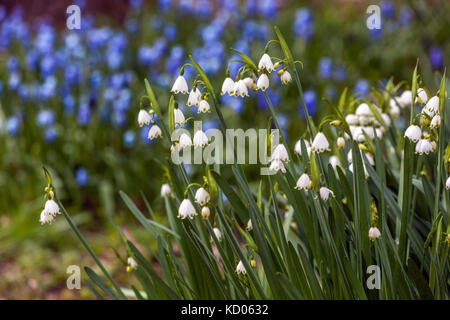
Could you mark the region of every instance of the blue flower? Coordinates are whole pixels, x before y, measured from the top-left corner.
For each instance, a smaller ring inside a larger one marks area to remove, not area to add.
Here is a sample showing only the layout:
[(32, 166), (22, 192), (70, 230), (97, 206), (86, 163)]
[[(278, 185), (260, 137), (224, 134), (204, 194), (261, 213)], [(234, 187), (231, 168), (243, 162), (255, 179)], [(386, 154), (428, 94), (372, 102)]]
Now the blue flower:
[(86, 100), (88, 100), (86, 98), (82, 98), (82, 101), (79, 107), (78, 113), (78, 117), (77, 118), (80, 125), (84, 126), (88, 124), (91, 118), (91, 112), (89, 104)]
[(196, 5), (196, 13), (199, 17), (206, 18), (210, 17), (212, 12), (212, 8), (211, 5), (210, 0), (197, 0)]
[(130, 148), (134, 146), (136, 138), (136, 136), (135, 132), (131, 130), (128, 130), (124, 133), (123, 138), (123, 142), (126, 147)]
[(158, 7), (159, 11), (160, 11), (164, 12), (169, 10), (170, 8), (171, 10), (172, 1), (170, 0), (158, 0)]
[(227, 95), (223, 95), (225, 96), (222, 96), (223, 105), (231, 107), (232, 110), (236, 113), (241, 114), (244, 110), (244, 99), (239, 98), (241, 97), (236, 97)]
[(359, 79), (355, 85), (353, 92), (357, 94), (358, 94), (357, 97), (361, 97), (368, 94), (370, 90), (370, 83), (365, 79)]
[(81, 167), (76, 170), (76, 174), (75, 175), (78, 186), (83, 187), (87, 186), (89, 182), (89, 174), (86, 168), (82, 167)]
[(406, 27), (410, 25), (413, 18), (413, 12), (409, 6), (403, 6), (400, 12), (400, 23), (401, 25)]
[(8, 84), (9, 88), (13, 91), (17, 90), (21, 82), (21, 79), (20, 74), (16, 73), (11, 73), (9, 79)]
[(73, 96), (72, 95), (69, 95), (65, 96), (63, 101), (64, 109), (67, 114), (73, 114), (75, 110), (75, 100)]
[(15, 136), (19, 133), (20, 129), (21, 121), (19, 117), (20, 116), (15, 115), (8, 118), (6, 124), (6, 129), (7, 133), (11, 136)]
[(45, 127), (49, 126), (53, 124), (55, 120), (55, 115), (53, 111), (49, 109), (45, 109), (40, 111), (37, 116), (37, 122), (40, 127)]
[(13, 56), (11, 56), (8, 60), (7, 64), (7, 68), (9, 72), (14, 72), (18, 71), (19, 67), (19, 61), (17, 57)]
[(58, 136), (57, 131), (54, 127), (50, 127), (46, 129), (44, 133), (44, 137), (45, 141), (49, 143), (53, 143), (57, 138)]
[(346, 77), (346, 69), (343, 67), (337, 67), (334, 71), (334, 78), (338, 81), (344, 81)]
[[(266, 92), (272, 104), (275, 108), (277, 107), (281, 99), (281, 96), (279, 92), (270, 90), (266, 90)], [(257, 92), (257, 103), (260, 108), (260, 109), (267, 110), (268, 108), (268, 104), (264, 94), (259, 89)]]
[(259, 12), (267, 18), (269, 19), (273, 19), (277, 16), (279, 8), (278, 3), (278, 1), (270, 0), (260, 0), (259, 3)]
[(314, 34), (314, 29), (312, 11), (306, 8), (303, 8), (296, 11), (294, 24), (293, 25), (293, 31), (296, 35), (301, 37), (305, 40), (310, 41)]
[(332, 60), (328, 57), (324, 57), (319, 60), (319, 74), (322, 78), (327, 79), (331, 78), (332, 73), (333, 69), (332, 64)]
[[(308, 112), (310, 116), (314, 116), (316, 114), (318, 107), (318, 103), (317, 96), (316, 92), (312, 89), (311, 89), (304, 91), (304, 98), (306, 107)], [(301, 100), (299, 98), (300, 104), (301, 115), (305, 116), (304, 111)]]
[(167, 24), (164, 30), (164, 36), (170, 41), (172, 41), (176, 39), (178, 33), (177, 30), (176, 26), (173, 24)]
[(430, 62), (433, 68), (433, 69), (438, 70), (442, 69), (444, 64), (444, 54), (442, 50), (439, 46), (433, 46), (431, 49), (429, 54), (430, 58)]
[(391, 1), (387, 0), (386, 0), (381, 3), (381, 11), (384, 16), (388, 18), (393, 18), (395, 14), (395, 9), (394, 5)]

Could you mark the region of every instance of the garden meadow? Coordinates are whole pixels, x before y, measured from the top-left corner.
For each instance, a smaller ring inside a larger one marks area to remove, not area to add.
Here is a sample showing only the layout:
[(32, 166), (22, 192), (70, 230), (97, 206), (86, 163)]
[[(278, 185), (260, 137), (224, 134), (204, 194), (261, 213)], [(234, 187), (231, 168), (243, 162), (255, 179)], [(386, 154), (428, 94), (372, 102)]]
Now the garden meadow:
[[(367, 10), (371, 2), (270, 0), (252, 1), (161, 0), (149, 2), (130, 0), (119, 19), (91, 6), (87, 1), (74, 1), (80, 13), (80, 28), (68, 29), (66, 9), (39, 16), (23, 5), (0, 4), (0, 209), (0, 298), (13, 299), (253, 299), (346, 299), (350, 300), (449, 299), (450, 131), (448, 121), (449, 4), (444, 1), (378, 2), (374, 11)], [(373, 18), (380, 18), (380, 28), (369, 28)]]

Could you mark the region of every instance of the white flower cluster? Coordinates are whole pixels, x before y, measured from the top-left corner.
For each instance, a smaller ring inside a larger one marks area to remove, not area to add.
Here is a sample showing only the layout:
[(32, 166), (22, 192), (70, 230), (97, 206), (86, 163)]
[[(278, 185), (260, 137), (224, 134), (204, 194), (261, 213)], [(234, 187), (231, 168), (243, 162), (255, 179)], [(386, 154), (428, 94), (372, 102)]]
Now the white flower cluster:
[(143, 109), (141, 109), (138, 114), (138, 123), (140, 127), (145, 126), (143, 125), (148, 125), (152, 124), (152, 126), (149, 131), (148, 136), (149, 139), (152, 140), (158, 137), (162, 137), (162, 132), (159, 126), (155, 124), (154, 125), (153, 113), (151, 113)]
[(287, 150), (283, 144), (278, 144), (273, 151), (271, 157), (271, 161), (269, 169), (275, 171), (280, 171), (283, 173), (287, 172), (286, 171), (284, 163), (287, 163), (289, 160), (289, 156)]
[[(385, 132), (385, 128), (380, 122), (376, 120), (375, 116), (371, 109), (367, 103), (361, 103), (357, 108), (354, 114), (348, 114), (345, 119), (349, 126), (353, 139), (358, 142), (362, 142), (366, 140), (366, 134), (370, 139), (374, 139), (376, 135), (380, 139), (382, 138)], [(374, 105), (374, 107), (380, 114), (386, 127), (390, 127), (391, 123), (391, 119), (389, 115), (385, 113), (382, 113), (381, 109)]]
[(436, 141), (432, 140), (432, 136), (427, 129), (427, 127), (431, 130), (439, 127), (441, 120), (439, 108), (439, 99), (436, 95), (428, 100), (425, 90), (419, 89), (416, 101), (420, 103), (426, 103), (420, 114), (421, 120), (421, 126), (413, 124), (406, 129), (404, 136), (416, 144), (415, 148), (415, 152), (420, 155), (424, 154), (428, 155), (430, 152), (434, 152), (436, 149)]
[[(269, 75), (271, 72), (276, 70), (280, 63), (273, 64), (270, 56), (265, 52), (258, 63), (258, 69), (259, 77), (253, 74), (244, 78), (242, 76), (235, 81), (230, 77), (227, 71), (227, 76), (222, 84), (221, 95), (227, 94), (231, 96), (242, 97), (249, 96), (248, 90), (251, 89), (255, 91), (260, 90), (264, 91), (268, 89), (270, 84)], [(285, 84), (289, 83), (292, 79), (290, 73), (284, 68), (277, 73), (280, 77), (281, 82)]]
[[(195, 148), (200, 147), (205, 147), (209, 143), (209, 139), (205, 133), (201, 130), (197, 130), (192, 140), (190, 136), (187, 131), (183, 130), (179, 138), (178, 143), (178, 150), (180, 150), (191, 147), (193, 144)], [(180, 127), (184, 124), (185, 120), (184, 113), (178, 108), (174, 108), (174, 121), (175, 125), (179, 125)], [(201, 100), (206, 102), (205, 100)]]

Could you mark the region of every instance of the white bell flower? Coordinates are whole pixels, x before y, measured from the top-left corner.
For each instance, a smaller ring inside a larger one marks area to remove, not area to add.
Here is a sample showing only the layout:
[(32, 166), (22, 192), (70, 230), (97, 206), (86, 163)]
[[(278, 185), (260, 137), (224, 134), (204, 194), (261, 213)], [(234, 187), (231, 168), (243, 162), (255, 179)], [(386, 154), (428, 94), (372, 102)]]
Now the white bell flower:
[(286, 173), (286, 170), (283, 161), (279, 159), (275, 159), (271, 161), (270, 165), (269, 170), (277, 172), (278, 171), (283, 172), (281, 173)]
[(190, 137), (186, 133), (182, 133), (179, 139), (179, 147), (180, 149), (184, 149), (184, 148), (192, 146), (192, 141)]
[(340, 166), (340, 161), (338, 157), (334, 155), (333, 155), (329, 158), (329, 162), (334, 169), (338, 166)]
[(427, 93), (426, 92), (423, 88), (419, 88), (417, 91), (417, 96), (414, 103), (423, 104), (427, 103), (428, 99)]
[(399, 99), (397, 101), (402, 108), (404, 108), (411, 105), (412, 99), (412, 92), (409, 90), (405, 90), (401, 95)]
[[(296, 143), (294, 147), (294, 151), (299, 155), (301, 156), (302, 155), (301, 144), (301, 140), (303, 139), (299, 139)], [(308, 154), (309, 155), (311, 151), (310, 143), (306, 140), (303, 140), (305, 144), (306, 149)]]
[(60, 209), (58, 205), (54, 200), (51, 199), (46, 201), (45, 206), (44, 208), (46, 212), (54, 216), (57, 214), (61, 214), (61, 213)]
[(403, 135), (415, 143), (417, 143), (421, 137), (422, 134), (421, 129), (419, 126), (415, 125), (410, 125), (405, 132), (405, 135)]
[(171, 91), (172, 92), (176, 94), (180, 93), (185, 94), (189, 91), (187, 83), (183, 75), (179, 75), (173, 85)]
[(161, 186), (161, 197), (163, 197), (167, 195), (170, 195), (172, 191), (169, 184), (166, 183)]
[(43, 209), (40, 215), (40, 219), (39, 220), (41, 224), (49, 224), (53, 222), (54, 220), (54, 215), (53, 215), (49, 213), (44, 209)]
[(269, 86), (269, 80), (268, 76), (264, 73), (262, 73), (259, 78), (257, 84), (258, 89), (265, 91)]
[(349, 126), (359, 125), (357, 124), (359, 124), (359, 120), (358, 116), (357, 116), (354, 114), (348, 114), (345, 118), (345, 119)]
[(429, 139), (422, 139), (417, 142), (415, 152), (420, 155), (424, 154), (425, 153), (427, 155), (431, 152), (433, 151), (433, 147)]
[(339, 149), (343, 149), (345, 146), (345, 139), (343, 137), (339, 137), (338, 136), (337, 141), (336, 143)]
[(183, 122), (184, 124), (185, 118), (183, 113), (179, 108), (175, 108), (174, 111), (174, 119), (175, 125), (179, 124), (178, 125), (182, 126)]
[(250, 219), (249, 218), (246, 228), (246, 230), (249, 231), (253, 230), (252, 220)]
[(210, 195), (207, 190), (202, 187), (196, 191), (195, 198), (195, 202), (203, 206), (207, 204), (210, 200)]
[(335, 196), (334, 195), (333, 191), (325, 187), (321, 187), (319, 191), (320, 196), (322, 200), (326, 201), (328, 200), (330, 195), (333, 196)]
[(312, 182), (309, 177), (308, 174), (304, 173), (299, 178), (295, 187), (295, 189), (302, 190), (302, 189), (306, 191), (312, 188)]
[(293, 80), (292, 79), (291, 74), (286, 70), (281, 74), (280, 78), (281, 82), (286, 85), (288, 83)]
[(325, 135), (321, 132), (318, 132), (315, 137), (312, 144), (312, 151), (317, 153), (321, 153), (325, 151), (329, 151), (331, 150), (327, 139)]
[(158, 125), (154, 124), (150, 129), (148, 134), (148, 138), (151, 140), (156, 139), (154, 138), (160, 137), (162, 136), (162, 132)]
[(284, 144), (278, 144), (273, 151), (271, 156), (271, 160), (275, 160), (276, 159), (281, 160), (285, 162), (288, 162), (289, 160), (289, 156), (286, 147), (285, 148)]
[(425, 109), (430, 112), (430, 113), (435, 114), (439, 112), (439, 99), (437, 96), (433, 96), (433, 97), (429, 99), (424, 108)]
[(381, 234), (380, 230), (376, 227), (372, 227), (370, 228), (368, 233), (369, 237), (372, 241), (380, 237), (381, 235)]
[(198, 113), (205, 113), (210, 112), (210, 106), (207, 100), (203, 99), (200, 102), (198, 109)]
[(200, 102), (201, 98), (201, 91), (197, 88), (193, 88), (190, 93), (188, 98), (187, 105), (190, 106), (198, 106)]
[(431, 128), (435, 128), (439, 127), (441, 120), (441, 118), (439, 114), (438, 114), (434, 116), (431, 121), (430, 126)]
[(202, 130), (198, 130), (195, 134), (193, 140), (194, 147), (203, 147), (207, 145), (209, 141), (207, 136)]
[(222, 241), (222, 235), (221, 231), (217, 228), (213, 228), (213, 230), (215, 234), (215, 235), (219, 242)]
[(127, 260), (128, 265), (131, 269), (135, 270), (136, 269), (138, 265), (136, 261), (131, 257), (130, 256)]
[(449, 176), (446, 181), (446, 189), (449, 190), (450, 188), (450, 176)]
[(227, 77), (224, 81), (222, 86), (221, 95), (223, 95), (226, 93), (227, 93), (231, 96), (234, 95), (234, 91), (235, 83), (230, 77)]
[(242, 262), (243, 261), (239, 261), (239, 262), (236, 268), (236, 272), (239, 274), (246, 275), (246, 273), (247, 273), (245, 268)]
[(210, 211), (209, 207), (206, 206), (202, 207), (201, 214), (201, 215), (203, 219), (208, 219), (210, 215)]
[(274, 66), (269, 55), (266, 53), (264, 53), (259, 62), (258, 67), (258, 68), (260, 71), (265, 70), (269, 73), (270, 73), (274, 70)]
[(140, 127), (142, 127), (145, 123), (145, 125), (149, 125), (152, 121), (152, 117), (151, 116), (146, 110), (142, 109), (141, 109), (138, 114), (138, 122)]
[(249, 96), (248, 91), (248, 89), (244, 81), (242, 80), (238, 80), (240, 81), (235, 82), (234, 89), (234, 94), (236, 97), (239, 96), (243, 97), (248, 96)]
[(196, 214), (197, 216), (197, 214), (194, 207), (192, 203), (189, 199), (184, 199), (180, 205), (178, 212), (178, 217), (182, 219), (184, 219), (187, 217), (193, 219)]

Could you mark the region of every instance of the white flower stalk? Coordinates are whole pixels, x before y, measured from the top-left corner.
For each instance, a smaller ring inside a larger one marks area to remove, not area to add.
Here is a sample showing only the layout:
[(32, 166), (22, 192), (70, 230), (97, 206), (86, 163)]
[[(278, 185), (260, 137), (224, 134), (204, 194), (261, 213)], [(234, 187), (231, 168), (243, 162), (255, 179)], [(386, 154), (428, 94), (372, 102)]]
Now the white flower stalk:
[(345, 118), (345, 119), (349, 126), (354, 126), (359, 124), (359, 118), (354, 114), (348, 114)]
[(280, 79), (282, 83), (282, 84), (286, 85), (287, 84), (291, 81), (292, 81), (292, 78), (290, 73), (286, 70), (281, 74)]
[(234, 91), (235, 83), (230, 77), (227, 77), (224, 81), (222, 86), (221, 95), (223, 95), (226, 93), (227, 93), (231, 96), (234, 95)]
[(238, 266), (237, 264), (236, 271), (238, 275), (240, 274), (245, 275), (247, 274), (245, 273), (247, 273), (245, 268), (242, 262), (243, 261), (239, 261)]
[(210, 112), (210, 106), (207, 100), (203, 99), (200, 102), (198, 109), (198, 113), (205, 113)]
[(403, 135), (415, 143), (417, 143), (421, 137), (422, 134), (421, 129), (419, 126), (415, 125), (410, 125), (405, 132), (405, 135)]
[(321, 153), (325, 151), (329, 151), (331, 150), (327, 139), (325, 135), (321, 132), (318, 132), (315, 137), (312, 144), (312, 151), (317, 153)]
[(325, 187), (321, 187), (319, 191), (320, 196), (322, 200), (327, 201), (329, 199), (330, 195), (333, 196), (335, 196), (334, 195), (333, 191)]
[(148, 135), (148, 138), (151, 140), (156, 139), (154, 138), (160, 137), (162, 136), (162, 132), (159, 126), (155, 124), (150, 128)]
[(195, 148), (200, 147), (205, 147), (208, 143), (209, 141), (207, 136), (202, 130), (198, 130), (195, 134), (193, 139), (193, 143)]
[(182, 126), (185, 120), (184, 114), (183, 113), (179, 108), (175, 108), (174, 111), (174, 119), (175, 125), (177, 125)]
[(57, 214), (61, 214), (61, 213), (60, 209), (58, 205), (54, 200), (50, 199), (51, 200), (47, 200), (45, 204), (44, 210), (48, 213), (54, 216)]
[(40, 219), (39, 220), (42, 225), (45, 224), (49, 224), (53, 222), (54, 220), (54, 216), (46, 211), (47, 210), (43, 209), (40, 215)]
[(217, 228), (213, 228), (213, 231), (215, 235), (219, 242), (222, 241), (222, 235), (221, 231)]
[(190, 137), (185, 133), (184, 133), (180, 136), (179, 143), (179, 149), (182, 149), (193, 146), (192, 145), (192, 141)]
[(250, 77), (247, 77), (243, 79), (244, 82), (248, 89), (249, 88), (251, 89), (254, 88), (255, 84), (255, 80), (254, 79)]
[(268, 74), (262, 73), (259, 78), (257, 82), (257, 86), (259, 90), (265, 91), (269, 86), (269, 79), (267, 75)]
[(303, 190), (307, 191), (312, 188), (312, 182), (309, 177), (308, 174), (305, 173), (301, 175), (296, 184), (295, 189), (300, 190), (304, 189)]
[(439, 112), (439, 99), (437, 96), (433, 96), (426, 104), (424, 108), (425, 109), (431, 113), (431, 114), (435, 114)]
[(414, 103), (423, 104), (427, 103), (428, 99), (427, 93), (426, 92), (423, 88), (419, 88), (417, 91), (417, 96)]
[(210, 215), (210, 211), (209, 207), (206, 206), (202, 207), (201, 214), (201, 215), (203, 219), (208, 219)]
[(271, 156), (271, 160), (281, 160), (285, 162), (288, 162), (289, 160), (289, 156), (287, 150), (284, 145), (285, 144), (278, 144), (273, 151)]
[(340, 166), (340, 161), (338, 157), (334, 155), (329, 158), (329, 162), (332, 166), (334, 169), (338, 166)]
[(258, 65), (258, 69), (261, 71), (265, 70), (269, 73), (270, 73), (274, 70), (274, 66), (269, 55), (266, 53), (264, 53), (260, 60)]
[(148, 125), (152, 122), (152, 118), (148, 112), (146, 110), (142, 109), (141, 109), (138, 114), (138, 123), (141, 128), (144, 125)]
[(281, 173), (286, 173), (286, 170), (283, 161), (279, 159), (275, 159), (271, 161), (270, 165), (269, 170), (277, 172), (278, 171), (283, 172)]
[(137, 269), (138, 264), (137, 263), (132, 257), (129, 257), (127, 260), (128, 266), (133, 270)]
[(169, 184), (163, 184), (161, 187), (161, 197), (165, 197), (166, 195), (170, 195), (172, 191)]
[(210, 200), (210, 195), (207, 190), (202, 187), (196, 191), (195, 198), (194, 198), (197, 203), (203, 206), (207, 204)]
[(180, 74), (174, 83), (172, 87), (171, 92), (175, 93), (176, 94), (180, 93), (185, 94), (189, 91), (187, 82), (186, 81), (183, 75)]
[(430, 126), (431, 128), (435, 128), (439, 127), (441, 120), (441, 118), (439, 114), (438, 114), (434, 116), (431, 121)]
[(449, 190), (450, 188), (450, 176), (449, 176), (446, 181), (446, 189)]
[(190, 93), (188, 98), (187, 105), (190, 106), (198, 106), (201, 100), (201, 91), (197, 88), (193, 88)]
[(243, 97), (248, 96), (249, 96), (248, 91), (248, 89), (244, 81), (242, 80), (238, 80), (240, 81), (235, 82), (234, 89), (234, 94), (236, 97), (239, 96)]
[(404, 108), (411, 105), (412, 99), (412, 92), (409, 90), (405, 90), (401, 95), (399, 99), (397, 99), (397, 101), (402, 108)]
[(345, 139), (342, 137), (338, 137), (337, 141), (336, 143), (339, 149), (344, 149), (345, 147)]
[(380, 238), (381, 234), (380, 230), (376, 227), (371, 227), (369, 230), (368, 234), (369, 238), (373, 241), (378, 238)]
[(188, 218), (193, 219), (196, 214), (197, 216), (197, 214), (194, 207), (192, 203), (189, 199), (184, 199), (180, 205), (178, 212), (178, 216), (179, 218), (184, 219), (187, 217), (190, 217)]
[(429, 153), (433, 151), (433, 145), (431, 144), (429, 139), (420, 139), (416, 145), (416, 147), (415, 152), (420, 155), (424, 154), (428, 155)]
[(247, 231), (251, 231), (253, 228), (252, 224), (252, 220), (250, 219), (249, 218), (246, 228)]
[[(302, 155), (301, 144), (301, 140), (303, 139), (299, 139), (296, 143), (294, 147), (294, 151), (299, 155), (301, 156)], [(309, 155), (311, 151), (310, 143), (306, 140), (303, 140), (305, 144), (306, 149), (308, 154)]]

